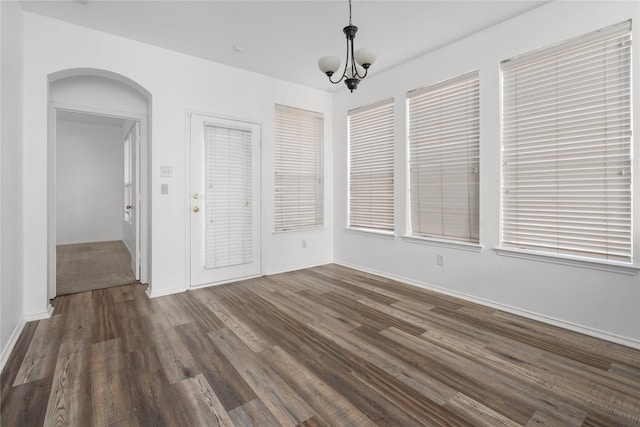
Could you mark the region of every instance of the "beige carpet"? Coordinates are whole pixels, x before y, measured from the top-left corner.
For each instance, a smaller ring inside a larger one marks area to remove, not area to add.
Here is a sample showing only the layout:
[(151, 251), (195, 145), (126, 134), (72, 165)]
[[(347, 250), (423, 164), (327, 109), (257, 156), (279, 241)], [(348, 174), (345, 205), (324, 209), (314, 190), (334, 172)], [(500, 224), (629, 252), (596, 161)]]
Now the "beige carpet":
[(101, 242), (64, 245), (57, 245), (56, 295), (63, 295), (127, 284), (136, 282), (134, 274), (130, 266), (131, 260), (129, 252), (123, 241)]

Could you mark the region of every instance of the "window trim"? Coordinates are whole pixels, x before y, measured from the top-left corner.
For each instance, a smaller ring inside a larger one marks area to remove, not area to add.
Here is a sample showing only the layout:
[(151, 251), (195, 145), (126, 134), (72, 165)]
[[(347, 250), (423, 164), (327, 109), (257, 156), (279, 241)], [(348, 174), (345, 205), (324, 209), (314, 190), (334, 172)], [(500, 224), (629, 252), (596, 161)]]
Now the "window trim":
[[(354, 231), (357, 233), (365, 233), (380, 236), (391, 236), (395, 238), (396, 228), (396, 212), (395, 177), (396, 173), (395, 166), (395, 161), (396, 157), (395, 150), (395, 99), (391, 97), (379, 101), (352, 109), (347, 111), (347, 207), (346, 230)], [(352, 159), (351, 124), (351, 116), (373, 110), (388, 105), (391, 107), (391, 125), (393, 135), (391, 145), (391, 154), (392, 190), (393, 196), (391, 201), (391, 205), (393, 212), (390, 229), (379, 228), (356, 225), (352, 225), (351, 220), (352, 205), (351, 188), (352, 183), (351, 179)]]
[(564, 255), (546, 252), (504, 247), (500, 247), (493, 248), (497, 255), (521, 259), (537, 261), (547, 263), (598, 270), (603, 271), (628, 275), (637, 275), (640, 271), (640, 267), (629, 263), (625, 263), (617, 261), (611, 261), (599, 260), (592, 258)]
[(345, 226), (344, 230), (352, 233), (361, 234), (373, 235), (377, 237), (382, 237), (386, 238), (395, 239), (396, 235), (395, 231), (387, 230), (375, 229), (371, 228), (350, 226)]
[[(631, 206), (630, 251), (630, 261), (609, 260), (602, 258), (574, 255), (563, 253), (548, 252), (541, 249), (530, 249), (504, 245), (504, 197), (505, 193), (504, 166), (504, 74), (502, 70), (502, 65), (522, 61), (528, 58), (536, 59), (545, 56), (547, 52), (559, 52), (571, 46), (577, 46), (600, 38), (604, 35), (619, 32), (619, 28), (626, 26), (632, 34), (631, 20), (630, 19), (612, 25), (528, 52), (500, 61), (499, 86), (500, 118), (500, 176), (499, 215), (499, 239), (497, 245), (493, 249), (498, 255), (516, 258), (597, 270), (636, 276), (640, 271), (640, 260), (638, 256), (638, 249), (635, 244), (638, 240), (638, 226), (634, 218), (634, 213), (638, 208), (635, 203), (638, 199), (634, 195), (635, 188), (639, 177), (632, 174), (638, 169), (637, 160), (634, 155), (634, 148), (637, 138), (633, 129), (634, 115), (633, 110), (637, 101), (633, 99), (634, 76), (631, 69), (630, 80), (631, 89), (629, 103), (631, 110), (631, 145), (630, 152), (632, 161), (631, 170), (631, 190), (630, 202)], [(632, 46), (631, 51), (632, 58), (635, 51)], [(630, 67), (633, 69), (633, 59)]]
[[(324, 114), (319, 112), (280, 104), (275, 104), (274, 111), (274, 131), (273, 176), (274, 180), (273, 197), (274, 205), (272, 234), (280, 234), (301, 231), (311, 231), (325, 228), (325, 220), (326, 216), (325, 189), (325, 127)], [(290, 112), (297, 115), (320, 120), (319, 124), (320, 129), (319, 133), (313, 135), (318, 144), (317, 149), (317, 167), (320, 175), (315, 177), (320, 181), (316, 187), (320, 195), (316, 197), (316, 202), (320, 200), (320, 206), (315, 206), (316, 212), (319, 212), (319, 217), (315, 218), (316, 222), (313, 224), (298, 226), (290, 226), (287, 228), (278, 228), (278, 217), (277, 212), (278, 204), (277, 177), (279, 170), (277, 166), (278, 162), (277, 155), (279, 145), (277, 136), (278, 122), (278, 114), (284, 112)]]
[[(403, 238), (407, 242), (462, 249), (464, 250), (481, 251), (483, 247), (482, 243), (480, 223), (480, 171), (481, 160), (480, 156), (481, 148), (480, 119), (481, 114), (480, 109), (480, 69), (473, 69), (473, 70), (421, 87), (410, 90), (406, 93), (406, 161), (405, 165), (406, 169), (406, 229)], [(478, 228), (478, 242), (450, 237), (415, 233), (412, 226), (411, 173), (410, 106), (410, 100), (415, 97), (450, 86), (473, 76), (476, 78), (478, 87), (478, 113), (477, 117), (478, 125), (478, 159), (477, 163), (478, 173), (478, 210), (477, 214)]]
[(406, 243), (418, 244), (457, 249), (474, 252), (481, 252), (484, 247), (481, 243), (475, 243), (445, 239), (440, 239), (432, 237), (426, 237), (415, 235), (407, 235), (401, 236)]

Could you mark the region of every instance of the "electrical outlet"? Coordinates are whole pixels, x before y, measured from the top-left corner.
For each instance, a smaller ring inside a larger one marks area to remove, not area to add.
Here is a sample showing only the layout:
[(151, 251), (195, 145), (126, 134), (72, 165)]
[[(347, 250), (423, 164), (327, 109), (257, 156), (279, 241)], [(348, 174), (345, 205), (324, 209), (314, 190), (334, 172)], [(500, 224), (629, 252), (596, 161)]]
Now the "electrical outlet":
[(303, 249), (307, 248), (307, 242), (306, 240), (302, 240), (302, 243), (301, 244)]
[(443, 254), (438, 254), (437, 257), (437, 264), (440, 266), (444, 266), (445, 264), (445, 258)]

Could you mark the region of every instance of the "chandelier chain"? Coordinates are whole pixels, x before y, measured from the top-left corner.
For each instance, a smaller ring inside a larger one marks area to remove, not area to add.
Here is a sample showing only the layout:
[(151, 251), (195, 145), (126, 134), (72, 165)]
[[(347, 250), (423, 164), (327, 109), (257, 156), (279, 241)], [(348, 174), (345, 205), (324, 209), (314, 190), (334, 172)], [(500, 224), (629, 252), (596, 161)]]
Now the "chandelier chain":
[(352, 4), (351, 0), (349, 0), (349, 25), (352, 25)]

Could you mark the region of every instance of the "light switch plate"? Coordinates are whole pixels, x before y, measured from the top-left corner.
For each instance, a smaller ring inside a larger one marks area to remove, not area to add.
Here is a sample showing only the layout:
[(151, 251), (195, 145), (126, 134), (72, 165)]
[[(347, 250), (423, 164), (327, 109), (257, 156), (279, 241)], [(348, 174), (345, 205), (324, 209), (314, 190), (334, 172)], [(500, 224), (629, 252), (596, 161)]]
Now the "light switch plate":
[(173, 169), (172, 166), (160, 166), (160, 176), (163, 177), (172, 177), (173, 173)]

